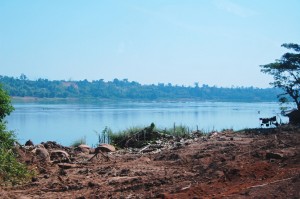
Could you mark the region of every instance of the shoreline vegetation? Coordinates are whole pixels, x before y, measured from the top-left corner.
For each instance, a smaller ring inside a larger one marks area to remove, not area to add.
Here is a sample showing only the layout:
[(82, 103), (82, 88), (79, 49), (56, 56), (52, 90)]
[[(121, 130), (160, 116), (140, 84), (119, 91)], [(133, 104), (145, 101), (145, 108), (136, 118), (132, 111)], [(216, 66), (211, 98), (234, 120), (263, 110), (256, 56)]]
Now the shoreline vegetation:
[(124, 98), (120, 99), (116, 98), (112, 99), (104, 98), (78, 98), (74, 97), (66, 98), (58, 98), (34, 97), (26, 96), (22, 97), (18, 96), (10, 96), (13, 103), (14, 102), (52, 102), (50, 101), (57, 102), (95, 102), (102, 101), (106, 102), (110, 101), (112, 102), (122, 100), (122, 101), (147, 102), (242, 102), (249, 103), (254, 102), (252, 103), (263, 102), (261, 103), (268, 102), (278, 102), (278, 100), (274, 99), (258, 101), (256, 100), (237, 100), (239, 99), (233, 100), (211, 100), (186, 98), (172, 99), (164, 98), (166, 99), (136, 99)]
[[(165, 138), (174, 139), (179, 139), (186, 138), (184, 139), (192, 138), (196, 136), (209, 136), (216, 133), (228, 132), (239, 133), (247, 131), (256, 130), (267, 131), (276, 127), (277, 126), (272, 125), (267, 128), (247, 128), (236, 130), (230, 129), (232, 128), (217, 130), (209, 130), (199, 129), (198, 126), (194, 129), (190, 129), (187, 125), (177, 125), (174, 123), (173, 127), (166, 128), (157, 127), (153, 122), (148, 126), (143, 126), (145, 127), (137, 126), (131, 127), (126, 129), (114, 132), (107, 126), (100, 132), (96, 132), (98, 139), (97, 143), (92, 144), (91, 146), (95, 146), (103, 144), (111, 144), (116, 147), (121, 149), (128, 148), (139, 148), (154, 143), (158, 140)], [(87, 144), (85, 136), (74, 140), (70, 145), (70, 147), (76, 147), (82, 144)], [(287, 124), (281, 124), (282, 126)]]
[(17, 78), (5, 76), (0, 76), (0, 83), (3, 87), (14, 100), (38, 100), (42, 99), (53, 100), (74, 100), (78, 99), (86, 101), (97, 100), (130, 100), (165, 101), (169, 100), (176, 101), (216, 101), (220, 102), (225, 101), (254, 102), (264, 102), (277, 101), (277, 96), (281, 93), (281, 89), (273, 88), (237, 87), (232, 86), (231, 88), (212, 86), (206, 85), (204, 84), (200, 86), (199, 83), (195, 82), (194, 86), (174, 85), (170, 83), (166, 84), (162, 83), (147, 85), (143, 85), (137, 82), (126, 79), (121, 80), (117, 79), (105, 82), (103, 79), (90, 81), (86, 80), (75, 81), (55, 80), (52, 81), (47, 79), (30, 80), (23, 74)]
[[(175, 137), (179, 138), (184, 137), (186, 138), (190, 136), (195, 133), (202, 135), (206, 134), (207, 135), (213, 132), (206, 132), (198, 129), (194, 130), (189, 129), (189, 127), (182, 125), (175, 125), (171, 128), (157, 128), (153, 122), (149, 126), (143, 127), (133, 127), (123, 130), (117, 132), (113, 132), (109, 127), (105, 127), (105, 129), (100, 133), (97, 132), (98, 138), (98, 144), (104, 143), (111, 144), (119, 148), (124, 148), (133, 147), (135, 148), (144, 146), (152, 142), (154, 142), (163, 137)], [(76, 143), (86, 144), (84, 138), (82, 138), (73, 142)]]

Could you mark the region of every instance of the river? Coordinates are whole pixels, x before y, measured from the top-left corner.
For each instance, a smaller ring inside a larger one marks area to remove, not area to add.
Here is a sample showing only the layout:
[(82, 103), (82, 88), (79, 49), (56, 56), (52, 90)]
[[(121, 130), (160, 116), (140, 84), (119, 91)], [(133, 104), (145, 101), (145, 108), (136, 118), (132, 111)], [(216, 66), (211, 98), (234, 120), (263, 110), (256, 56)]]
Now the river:
[(14, 130), (20, 143), (25, 143), (29, 138), (36, 144), (45, 141), (55, 141), (64, 145), (69, 145), (75, 141), (82, 138), (86, 139), (87, 143), (94, 146), (98, 140), (97, 133), (101, 133), (106, 126), (110, 128), (115, 132), (132, 127), (142, 127), (147, 126), (154, 122), (157, 127), (164, 128), (170, 128), (174, 125), (183, 125), (187, 126), (192, 130), (198, 129), (206, 132), (231, 128), (235, 130), (246, 128), (255, 128), (260, 126), (259, 117), (265, 117), (278, 116), (278, 121), (287, 122), (288, 119), (280, 115), (280, 111), (278, 103), (273, 102), (267, 103), (217, 102), (201, 102), (197, 101), (187, 102), (147, 102), (125, 101), (105, 101), (81, 103), (76, 101), (72, 102), (13, 102), (15, 110), (11, 115), (7, 117), (7, 125), (9, 130)]

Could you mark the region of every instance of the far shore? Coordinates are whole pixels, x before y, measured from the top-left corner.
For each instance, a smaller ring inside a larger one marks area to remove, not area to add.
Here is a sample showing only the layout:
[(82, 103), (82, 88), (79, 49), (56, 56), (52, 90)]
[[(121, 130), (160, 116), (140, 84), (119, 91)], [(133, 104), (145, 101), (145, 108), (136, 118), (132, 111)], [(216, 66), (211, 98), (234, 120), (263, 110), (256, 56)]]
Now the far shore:
[(271, 101), (251, 100), (207, 100), (196, 98), (180, 98), (176, 99), (172, 98), (148, 99), (143, 99), (123, 98), (103, 98), (87, 97), (83, 98), (77, 97), (79, 98), (73, 97), (74, 98), (69, 97), (65, 98), (43, 98), (27, 96), (22, 97), (18, 96), (11, 96), (12, 102), (42, 102), (95, 102), (104, 101), (102, 102), (107, 102), (112, 101), (110, 102), (116, 101), (120, 102), (120, 100), (126, 102), (131, 102), (129, 101), (136, 102), (231, 102), (252, 103), (259, 103), (274, 102), (278, 102), (275, 100)]

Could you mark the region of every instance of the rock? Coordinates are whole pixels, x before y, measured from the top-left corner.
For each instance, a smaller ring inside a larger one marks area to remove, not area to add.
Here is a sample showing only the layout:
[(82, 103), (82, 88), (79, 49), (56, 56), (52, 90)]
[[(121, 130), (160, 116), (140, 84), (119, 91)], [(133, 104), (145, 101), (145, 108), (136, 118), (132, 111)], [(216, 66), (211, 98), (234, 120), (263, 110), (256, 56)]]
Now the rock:
[(50, 160), (50, 156), (48, 151), (44, 148), (36, 148), (35, 151), (34, 151), (38, 160), (49, 162)]
[(103, 152), (115, 152), (116, 151), (115, 147), (109, 144), (100, 144), (97, 148), (97, 149), (102, 151)]
[(83, 144), (81, 144), (77, 147), (81, 148), (85, 148), (90, 149), (91, 147), (87, 145)]
[(85, 153), (90, 153), (90, 147), (87, 145), (82, 144), (75, 148), (76, 151), (79, 151)]
[(51, 152), (50, 159), (53, 161), (64, 162), (68, 162), (70, 161), (69, 156), (69, 155), (66, 151), (60, 150), (52, 150)]

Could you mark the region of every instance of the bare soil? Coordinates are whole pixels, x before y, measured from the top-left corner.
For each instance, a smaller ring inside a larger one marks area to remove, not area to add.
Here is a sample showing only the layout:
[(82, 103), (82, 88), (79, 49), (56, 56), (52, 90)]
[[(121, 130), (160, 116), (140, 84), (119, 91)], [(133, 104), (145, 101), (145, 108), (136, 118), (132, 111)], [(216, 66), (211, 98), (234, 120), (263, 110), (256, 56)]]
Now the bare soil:
[(163, 139), (142, 149), (132, 149), (120, 150), (105, 154), (109, 157), (109, 161), (102, 155), (89, 160), (94, 155), (77, 151), (73, 149), (49, 143), (46, 148), (48, 151), (55, 150), (63, 150), (71, 154), (67, 163), (65, 159), (53, 159), (49, 162), (37, 159), (30, 149), (23, 147), (19, 149), (20, 159), (37, 172), (37, 176), (33, 178), (31, 182), (23, 185), (0, 188), (0, 198), (16, 198), (20, 199), (39, 198), (75, 198), (79, 199), (96, 198), (300, 198), (300, 127), (285, 126), (275, 129), (253, 129), (241, 132), (225, 131), (204, 136), (195, 134), (192, 138), (181, 139), (173, 138)]

